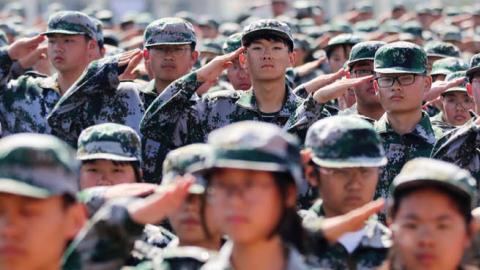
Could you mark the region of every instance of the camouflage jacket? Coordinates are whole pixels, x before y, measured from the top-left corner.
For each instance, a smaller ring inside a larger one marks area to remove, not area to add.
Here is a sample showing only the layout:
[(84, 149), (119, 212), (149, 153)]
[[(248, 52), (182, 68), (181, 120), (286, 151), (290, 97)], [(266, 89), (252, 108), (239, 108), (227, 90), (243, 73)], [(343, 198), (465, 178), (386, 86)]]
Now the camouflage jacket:
[(93, 125), (108, 122), (123, 124), (129, 126), (139, 133), (139, 124), (144, 112), (144, 106), (139, 92), (139, 88), (138, 84), (131, 82), (124, 82), (120, 83), (118, 76), (121, 72), (118, 67), (118, 56), (113, 56), (92, 62), (84, 73), (64, 95), (55, 106), (48, 117), (48, 122), (52, 128), (54, 134), (66, 141), (71, 145), (76, 146), (78, 137), (83, 129)]
[(358, 116), (365, 120), (366, 120), (372, 124), (376, 123), (375, 122), (375, 119), (370, 118), (366, 116), (362, 115), (358, 112), (357, 106), (356, 102), (352, 107), (346, 109), (338, 112), (338, 115), (349, 115)]
[(433, 147), (436, 142), (442, 135), (442, 131), (438, 128), (432, 126), (428, 115), (424, 112), (422, 112), (422, 117), (420, 121), (411, 132), (400, 136), (388, 123), (387, 114), (384, 114), (380, 120), (376, 122), (374, 126), (383, 141), (383, 145), (388, 161), (387, 165), (381, 170), (381, 174), (377, 188), (375, 197), (389, 198), (390, 194), (390, 185), (394, 178), (398, 174), (405, 163), (413, 158), (422, 157), (430, 157)]
[[(339, 270), (354, 269), (358, 270), (365, 269), (375, 269), (380, 266), (387, 257), (391, 243), (391, 231), (375, 219), (371, 218), (366, 224), (364, 228), (364, 233), (357, 247), (350, 253), (347, 250), (342, 244), (338, 242), (329, 246), (326, 250), (322, 249), (320, 252), (314, 250), (312, 254), (308, 256), (307, 262), (316, 269), (324, 269)], [(303, 211), (302, 215), (305, 223), (312, 219), (325, 216), (321, 200), (318, 200), (308, 211)]]
[[(159, 142), (170, 149), (174, 149), (184, 145), (196, 142), (204, 142), (209, 132), (234, 122), (245, 120), (255, 120), (262, 121), (262, 114), (259, 110), (255, 100), (254, 91), (232, 91), (228, 90), (205, 94), (200, 99), (192, 100), (192, 96), (201, 84), (197, 81), (196, 73), (193, 72), (175, 81), (162, 92), (147, 110), (141, 124), (141, 132), (145, 137)], [(296, 97), (287, 86), (287, 93), (285, 102), (281, 110), (274, 118), (272, 122), (280, 126), (290, 126), (301, 121), (302, 124), (308, 125), (323, 114), (323, 105), (315, 102), (311, 96), (306, 100)]]
[(46, 77), (40, 76), (22, 75), (16, 80), (11, 80), (11, 71), (13, 62), (8, 55), (6, 47), (0, 50), (0, 82), (1, 86), (0, 95), (0, 121), (3, 131), (3, 135), (26, 132), (39, 133), (51, 133), (51, 129), (47, 122), (47, 116), (60, 98), (60, 92), (56, 80), (56, 76)]
[(439, 112), (439, 113), (430, 118), (430, 119), (432, 126), (435, 126), (441, 129), (443, 133), (445, 133), (455, 128), (456, 127), (446, 122), (444, 118), (443, 112)]
[[(201, 269), (204, 270), (234, 270), (230, 259), (232, 254), (233, 248), (233, 243), (228, 241), (222, 246), (222, 247), (218, 255), (211, 258)], [(303, 257), (294, 247), (286, 246), (287, 251), (288, 255), (287, 261), (284, 270), (299, 270), (310, 269), (312, 268), (306, 265)]]
[(180, 247), (169, 247), (165, 249), (160, 253), (152, 259), (144, 262), (134, 267), (125, 267), (121, 270), (133, 269), (138, 270), (170, 270), (175, 269), (184, 270), (197, 270), (201, 268), (212, 256), (212, 252), (199, 247), (189, 246), (182, 246)]

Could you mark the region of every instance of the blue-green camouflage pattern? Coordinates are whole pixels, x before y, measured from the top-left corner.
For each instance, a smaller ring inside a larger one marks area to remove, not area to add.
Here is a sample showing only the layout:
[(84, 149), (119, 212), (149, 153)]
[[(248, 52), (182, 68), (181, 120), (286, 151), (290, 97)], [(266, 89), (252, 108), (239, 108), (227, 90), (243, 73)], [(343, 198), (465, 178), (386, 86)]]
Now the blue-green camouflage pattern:
[(426, 74), (427, 64), (427, 56), (423, 48), (413, 43), (400, 41), (398, 42), (390, 43), (379, 48), (375, 54), (374, 63), (374, 71), (378, 73), (388, 74), (389, 73), (403, 73), (422, 74)]
[(292, 50), (294, 46), (294, 41), (292, 31), (290, 27), (285, 23), (281, 21), (273, 19), (260, 19), (262, 20), (257, 20), (253, 22), (244, 28), (242, 38), (242, 45), (253, 35), (260, 33), (270, 33), (275, 34), (283, 38), (289, 45)]
[(150, 23), (147, 27), (144, 34), (144, 46), (149, 47), (159, 45), (191, 44), (197, 44), (196, 35), (193, 27), (191, 23), (180, 18), (169, 17), (156, 20)]
[(461, 71), (466, 71), (469, 67), (469, 66), (466, 62), (459, 58), (450, 57), (446, 57), (448, 58), (441, 59), (434, 62), (432, 66), (432, 70), (430, 74), (431, 75), (447, 75), (454, 72)]
[(450, 43), (445, 42), (433, 41), (424, 45), (424, 48), (427, 54), (427, 56), (438, 57), (460, 57), (460, 49), (456, 46)]
[(98, 33), (97, 26), (91, 17), (90, 17), (84, 13), (76, 11), (59, 11), (59, 12), (52, 14), (48, 21), (48, 25), (47, 30), (43, 34), (47, 35), (52, 34), (83, 34), (88, 36), (93, 39), (98, 41)]

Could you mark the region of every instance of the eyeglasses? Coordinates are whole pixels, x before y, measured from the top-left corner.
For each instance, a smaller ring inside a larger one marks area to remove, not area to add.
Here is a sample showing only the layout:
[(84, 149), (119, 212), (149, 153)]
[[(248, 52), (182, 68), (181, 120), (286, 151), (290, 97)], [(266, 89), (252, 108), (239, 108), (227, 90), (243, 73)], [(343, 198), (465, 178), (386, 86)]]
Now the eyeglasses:
[(402, 86), (407, 86), (413, 84), (417, 75), (413, 74), (407, 74), (393, 77), (395, 76), (378, 77), (374, 79), (378, 82), (378, 86), (383, 88), (393, 86), (394, 82), (396, 81)]
[(184, 55), (186, 51), (190, 50), (190, 48), (182, 47), (152, 47), (151, 50), (155, 51), (157, 54), (161, 56), (172, 55), (176, 57), (178, 57)]
[(273, 187), (273, 183), (261, 183), (257, 181), (249, 181), (242, 185), (231, 185), (222, 183), (212, 184), (206, 191), (208, 202), (224, 202), (231, 198), (236, 193), (238, 193), (240, 197), (249, 203), (254, 203), (265, 196), (265, 192), (270, 188)]
[(364, 77), (369, 76), (374, 74), (374, 71), (373, 70), (363, 69), (357, 69), (359, 70), (354, 70), (353, 73), (357, 77)]

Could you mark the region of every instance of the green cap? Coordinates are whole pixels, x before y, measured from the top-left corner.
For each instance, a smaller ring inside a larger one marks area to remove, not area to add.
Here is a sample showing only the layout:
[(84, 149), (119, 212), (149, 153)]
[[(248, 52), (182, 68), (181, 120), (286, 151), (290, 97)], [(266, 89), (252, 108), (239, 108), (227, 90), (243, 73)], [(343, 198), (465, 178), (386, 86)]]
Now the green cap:
[(317, 121), (308, 129), (305, 143), (306, 147), (312, 149), (313, 153), (312, 160), (316, 165), (335, 168), (354, 167), (379, 167), (387, 164), (387, 159), (379, 136), (369, 122), (358, 117), (352, 116), (333, 116)]
[(455, 26), (448, 26), (444, 28), (444, 29), (440, 34), (440, 38), (444, 41), (462, 41), (462, 34), (460, 28), (459, 28)]
[(437, 187), (452, 191), (461, 197), (469, 200), (472, 207), (476, 200), (476, 182), (469, 172), (461, 168), (454, 164), (444, 161), (427, 158), (417, 158), (407, 162), (399, 173), (395, 178), (392, 184), (394, 200), (397, 197), (400, 191), (422, 187)]
[[(465, 80), (461, 85), (453, 87), (448, 89), (442, 93), (442, 96), (446, 94), (446, 93), (455, 92), (463, 92), (467, 93), (466, 85), (467, 81)], [(466, 71), (457, 71), (459, 72), (454, 72), (447, 75), (445, 81), (451, 81), (460, 78), (465, 78), (466, 76)]]
[(236, 33), (234, 34), (229, 36), (225, 41), (222, 48), (224, 54), (227, 54), (237, 50), (238, 49), (243, 45), (241, 43), (242, 33)]
[(281, 128), (273, 124), (255, 121), (241, 121), (213, 131), (208, 135), (208, 144), (213, 147), (213, 154), (209, 168), (232, 168), (276, 172), (285, 172), (290, 174), (299, 188), (303, 182), (302, 169), (300, 163), (300, 151), (299, 144), (296, 138), (282, 130)]
[(225, 22), (220, 25), (219, 30), (220, 34), (227, 37), (232, 35), (236, 33), (240, 33), (242, 30), (241, 26), (239, 24), (232, 22)]
[(380, 24), (375, 20), (364, 20), (366, 21), (361, 21), (356, 23), (354, 26), (354, 30), (357, 32), (370, 33), (379, 30), (380, 26)]
[(454, 57), (448, 57), (435, 61), (432, 66), (432, 70), (431, 75), (447, 75), (453, 72), (462, 71), (466, 71), (469, 67), (467, 63), (462, 60), (462, 59)]
[(48, 23), (47, 31), (42, 34), (46, 35), (53, 34), (81, 35), (86, 35), (95, 40), (97, 40), (97, 27), (95, 23), (92, 18), (85, 14), (81, 12), (75, 11), (60, 11), (50, 16)]
[(350, 68), (356, 63), (360, 61), (369, 60), (373, 61), (376, 51), (381, 47), (387, 43), (380, 41), (366, 41), (364, 42), (360, 42), (353, 46), (350, 52), (349, 60), (348, 61), (348, 65)]
[[(208, 166), (212, 153), (212, 149), (210, 145), (197, 143), (199, 144), (192, 144), (178, 148), (169, 152), (166, 157), (163, 163), (162, 180), (162, 185), (168, 185), (174, 183), (177, 176), (181, 176), (199, 170), (204, 169)], [(200, 194), (204, 192), (204, 186), (195, 182), (190, 188), (189, 193)]]
[(180, 18), (173, 17), (169, 17), (156, 20), (149, 24), (146, 29), (144, 35), (144, 43), (145, 47), (149, 47), (159, 45), (170, 45), (193, 44), (197, 44), (196, 35), (192, 24)]
[(204, 39), (199, 49), (199, 52), (207, 52), (219, 55), (223, 54), (223, 51), (222, 46), (223, 40), (219, 39)]
[(403, 73), (426, 74), (427, 70), (427, 56), (423, 48), (413, 43), (405, 42), (399, 41), (401, 42), (396, 42), (385, 45), (378, 49), (375, 55), (374, 62), (374, 71), (380, 73), (388, 74), (389, 73)]
[(102, 159), (118, 161), (137, 161), (141, 162), (141, 141), (139, 135), (131, 128), (127, 126), (113, 123), (105, 123), (92, 126), (82, 131), (78, 139), (77, 159), (82, 160), (87, 160)]
[(0, 193), (7, 193), (36, 198), (47, 198), (51, 196), (69, 194), (73, 196), (78, 192), (79, 170), (79, 165), (75, 158), (74, 151), (64, 142), (54, 136), (48, 135), (28, 133), (17, 134), (6, 137), (0, 140)]
[(460, 57), (460, 51), (458, 47), (450, 43), (437, 41), (433, 41), (426, 44), (425, 44), (424, 48), (426, 52), (428, 57)]
[(475, 73), (480, 71), (480, 53), (478, 54), (473, 55), (470, 61), (470, 67), (467, 71), (466, 74), (469, 78), (470, 77)]
[(362, 40), (359, 36), (352, 34), (342, 34), (338, 35), (329, 40), (328, 44), (325, 48), (325, 50), (329, 50), (336, 46), (341, 45), (350, 45), (352, 46), (358, 43), (362, 42)]
[(273, 19), (261, 19), (263, 20), (258, 20), (250, 24), (244, 29), (242, 39), (242, 44), (244, 44), (248, 41), (255, 37), (266, 35), (272, 35), (277, 36), (283, 39), (288, 43), (290, 48), (293, 49), (294, 45), (294, 41), (290, 27), (285, 23), (281, 21)]
[(349, 33), (353, 33), (353, 29), (349, 22), (343, 21), (335, 21), (327, 25), (325, 25), (326, 29), (325, 28), (326, 32), (330, 32)]
[(423, 28), (421, 24), (417, 21), (411, 21), (404, 23), (402, 26), (402, 30), (404, 33), (408, 33), (416, 37), (422, 37), (423, 32)]

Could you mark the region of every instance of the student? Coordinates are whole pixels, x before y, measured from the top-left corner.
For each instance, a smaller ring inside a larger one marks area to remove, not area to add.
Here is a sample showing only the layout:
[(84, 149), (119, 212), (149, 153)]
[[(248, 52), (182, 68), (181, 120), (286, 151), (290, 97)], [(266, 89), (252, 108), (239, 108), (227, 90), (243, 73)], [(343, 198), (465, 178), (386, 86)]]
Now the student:
[(408, 162), (393, 182), (393, 201), (390, 208), (389, 221), (393, 236), (393, 244), (391, 256), (383, 269), (403, 269), (407, 270), (420, 269), (431, 270), (456, 269), (478, 269), (478, 265), (474, 265), (470, 268), (462, 264), (462, 258), (474, 235), (471, 211), (477, 196), (475, 186), (475, 181), (467, 171), (447, 162), (424, 158), (419, 158)]
[(68, 244), (81, 229), (86, 219), (83, 207), (75, 198), (78, 188), (78, 163), (75, 159), (74, 152), (68, 145), (51, 135), (29, 134), (17, 134), (0, 140), (0, 265), (0, 269), (20, 270), (25, 269), (61, 269), (62, 256)]
[[(308, 131), (305, 144), (306, 148), (303, 152), (302, 159), (305, 165), (305, 174), (310, 184), (318, 190), (318, 201), (307, 211), (301, 211), (304, 218), (304, 223), (309, 223), (312, 218), (325, 217), (329, 218), (343, 215), (372, 201), (378, 181), (380, 168), (387, 162), (380, 138), (371, 124), (364, 120), (354, 116), (333, 116), (321, 120), (312, 125)], [(322, 251), (315, 251), (309, 258), (309, 262), (317, 268), (326, 269), (376, 269), (385, 259), (391, 244), (390, 239), (390, 231), (376, 219), (370, 219), (360, 230), (342, 235), (335, 244)]]

